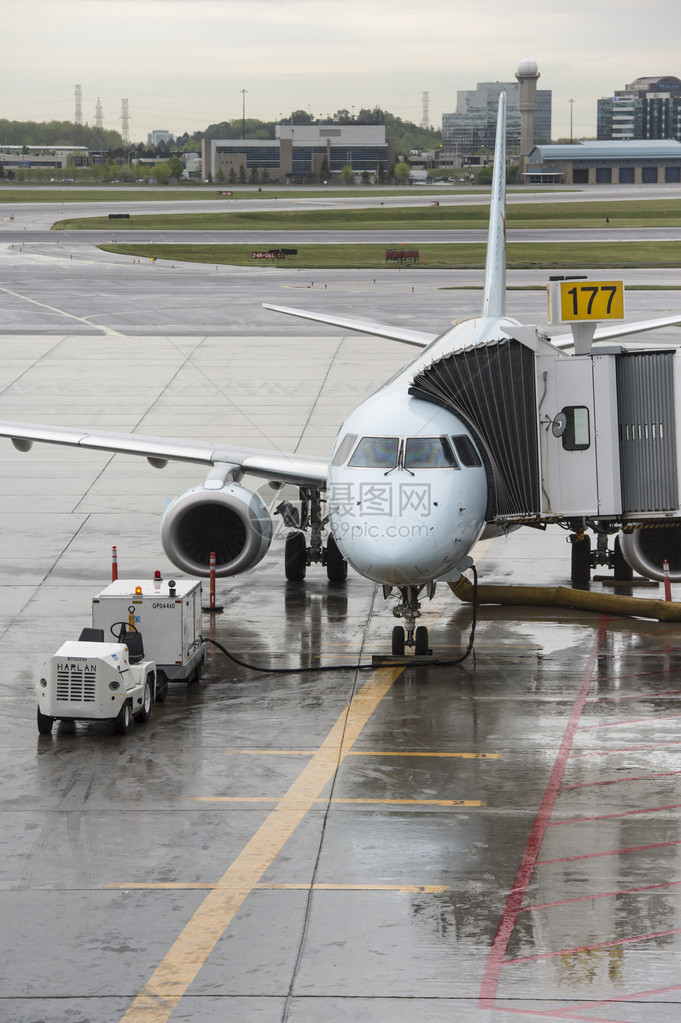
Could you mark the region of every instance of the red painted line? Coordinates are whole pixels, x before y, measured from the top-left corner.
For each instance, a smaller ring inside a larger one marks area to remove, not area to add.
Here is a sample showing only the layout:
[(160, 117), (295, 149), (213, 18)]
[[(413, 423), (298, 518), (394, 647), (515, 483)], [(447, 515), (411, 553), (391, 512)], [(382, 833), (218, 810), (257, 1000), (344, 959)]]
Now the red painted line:
[(613, 785), (628, 782), (633, 782), (673, 776), (681, 774), (681, 770), (675, 771), (655, 773), (639, 776), (631, 776), (622, 778), (583, 783), (561, 786), (560, 791), (565, 791), (589, 787), (608, 785)]
[(620, 753), (626, 754), (637, 751), (662, 749), (667, 747), (681, 744), (681, 740), (674, 741), (657, 744), (652, 744), (633, 747), (627, 747), (601, 751), (593, 751), (576, 755), (570, 758), (572, 761), (599, 756), (605, 756)]
[(639, 719), (632, 719), (613, 722), (605, 722), (597, 724), (580, 726), (580, 731), (593, 730), (601, 728), (624, 727), (628, 725), (638, 724), (655, 723), (662, 721), (681, 718), (681, 714), (666, 714), (664, 715), (656, 715), (652, 717), (648, 717)]
[(493, 1008), (498, 987), (500, 972), (511, 935), (515, 927), (518, 915), (533, 872), (537, 863), (540, 850), (568, 761), (579, 722), (592, 681), (599, 654), (607, 632), (608, 616), (602, 616), (597, 635), (592, 646), (582, 679), (544, 795), (530, 833), (522, 860), (511, 889), (487, 960), (480, 988), (478, 1008)]
[(575, 856), (536, 862), (536, 867), (586, 859), (602, 857), (665, 847), (681, 845), (681, 839), (668, 842), (619, 849), (601, 852), (582, 854)]
[(646, 808), (628, 811), (623, 811), (609, 814), (587, 817), (569, 819), (550, 822), (548, 827), (554, 827), (579, 823), (583, 823), (652, 813), (681, 808), (681, 804), (674, 804), (672, 805)]
[(519, 912), (527, 912), (557, 907), (580, 902), (588, 902), (598, 899), (615, 897), (623, 895), (644, 893), (677, 886), (681, 885), (681, 881), (675, 881), (652, 885), (642, 886), (595, 894), (591, 894), (575, 898), (539, 904), (523, 906)]
[(646, 934), (565, 949), (505, 960), (504, 965), (516, 965), (520, 963), (541, 960), (553, 957), (606, 948), (655, 939), (681, 933), (681, 927), (660, 932), (653, 932)]

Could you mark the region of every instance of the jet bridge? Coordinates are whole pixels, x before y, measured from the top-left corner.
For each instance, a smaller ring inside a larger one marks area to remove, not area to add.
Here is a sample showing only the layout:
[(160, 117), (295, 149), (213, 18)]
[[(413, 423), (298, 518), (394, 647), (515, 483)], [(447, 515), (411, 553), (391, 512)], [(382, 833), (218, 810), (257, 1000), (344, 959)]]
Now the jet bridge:
[[(416, 375), (409, 394), (449, 409), (467, 423), (480, 448), (487, 471), (488, 488), (487, 520), (501, 525), (563, 523), (581, 537), (586, 526), (602, 536), (598, 556), (590, 555), (592, 563), (614, 563), (604, 538), (624, 528), (629, 535), (623, 538), (626, 560), (645, 575), (662, 578), (662, 560), (669, 560), (673, 577), (681, 578), (681, 503), (678, 429), (681, 422), (681, 350), (624, 351), (619, 347), (593, 348), (577, 330), (575, 349), (585, 354), (568, 355), (543, 338), (536, 328), (521, 327), (514, 338), (503, 336), (486, 344), (454, 352), (433, 362)], [(666, 529), (659, 552), (661, 524)]]
[(678, 424), (681, 389), (681, 351), (625, 352), (618, 348), (580, 356), (567, 356), (538, 338), (534, 345), (514, 338), (504, 338), (442, 357), (416, 375), (409, 394), (449, 409), (466, 422), (482, 449), (489, 482), (488, 518), (497, 521), (554, 520), (558, 518), (587, 517), (636, 520), (680, 513)]

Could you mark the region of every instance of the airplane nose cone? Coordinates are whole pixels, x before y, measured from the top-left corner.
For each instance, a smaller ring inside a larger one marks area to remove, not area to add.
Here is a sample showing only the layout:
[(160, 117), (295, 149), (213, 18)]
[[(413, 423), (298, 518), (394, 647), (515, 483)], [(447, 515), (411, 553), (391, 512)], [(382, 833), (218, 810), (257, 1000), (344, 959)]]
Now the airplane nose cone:
[(441, 537), (436, 537), (422, 525), (412, 530), (403, 524), (401, 528), (401, 535), (389, 535), (391, 530), (381, 530), (376, 525), (373, 536), (365, 529), (345, 537), (336, 537), (342, 552), (352, 567), (361, 574), (377, 582), (395, 585), (414, 585), (423, 583), (443, 574), (457, 562), (467, 551), (469, 545), (450, 542), (445, 545), (440, 543)]

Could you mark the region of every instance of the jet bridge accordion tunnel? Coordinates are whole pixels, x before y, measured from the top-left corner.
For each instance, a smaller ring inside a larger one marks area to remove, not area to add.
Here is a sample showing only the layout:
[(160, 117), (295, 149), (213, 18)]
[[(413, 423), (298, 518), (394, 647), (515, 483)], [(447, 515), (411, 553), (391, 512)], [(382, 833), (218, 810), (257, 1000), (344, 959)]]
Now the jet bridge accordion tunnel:
[(417, 374), (409, 391), (410, 395), (446, 408), (464, 422), (478, 442), (487, 473), (488, 487), (487, 519), (503, 516), (532, 516), (540, 513), (540, 481), (537, 433), (535, 352), (515, 339), (504, 338), (445, 356)]
[[(439, 358), (415, 376), (409, 394), (450, 410), (464, 422), (479, 443), (488, 479), (487, 519), (541, 517), (542, 505), (540, 456), (538, 438), (536, 354), (532, 349), (513, 338), (504, 338)], [(621, 495), (621, 517), (637, 524), (633, 531), (621, 535), (625, 557), (643, 576), (662, 579), (662, 560), (669, 560), (672, 581), (681, 581), (681, 518), (659, 522), (660, 513), (679, 516), (673, 352), (616, 354), (617, 430), (619, 435)], [(598, 593), (579, 593), (579, 604), (572, 604), (568, 588), (480, 587), (479, 601), (569, 606), (661, 618), (658, 602), (607, 595), (607, 608)], [(451, 587), (463, 599), (471, 598), (466, 579)], [(664, 618), (681, 619), (681, 604), (665, 608)], [(500, 599), (505, 591), (508, 601)]]

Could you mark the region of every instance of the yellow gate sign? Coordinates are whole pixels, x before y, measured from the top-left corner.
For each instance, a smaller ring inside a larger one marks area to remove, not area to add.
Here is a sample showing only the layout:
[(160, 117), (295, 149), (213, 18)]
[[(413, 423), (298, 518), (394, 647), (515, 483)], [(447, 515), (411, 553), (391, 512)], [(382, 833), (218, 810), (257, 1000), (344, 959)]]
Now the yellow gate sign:
[(551, 282), (548, 287), (549, 293), (549, 323), (592, 322), (607, 320), (624, 320), (624, 286), (622, 281), (589, 281), (581, 279)]

